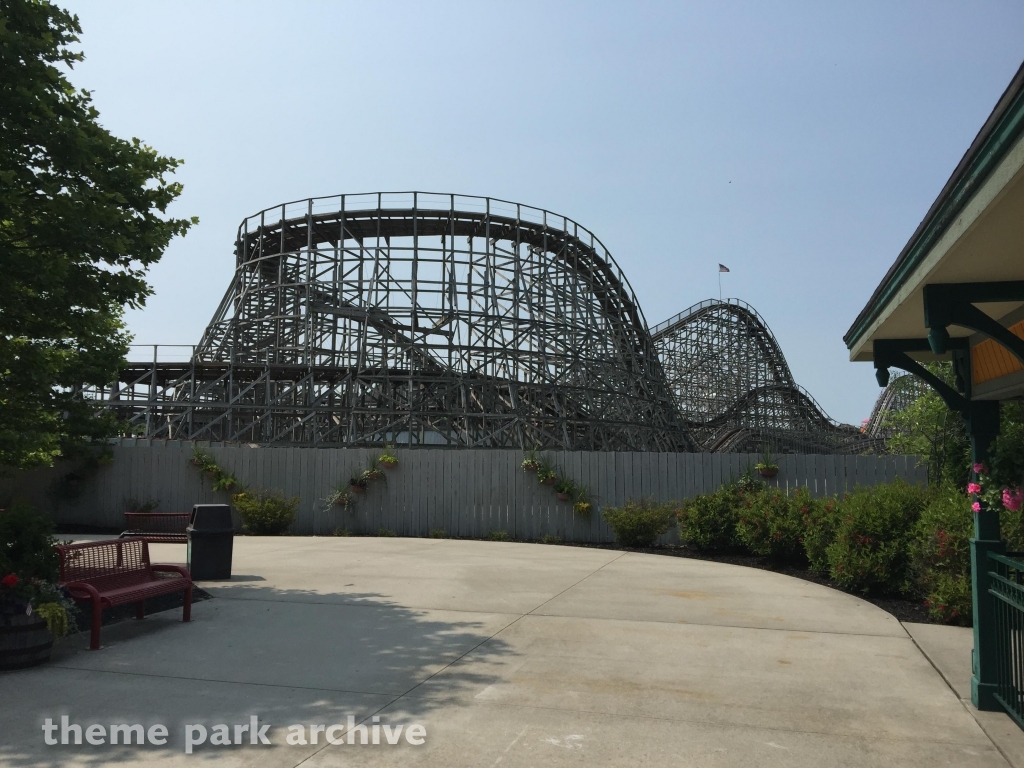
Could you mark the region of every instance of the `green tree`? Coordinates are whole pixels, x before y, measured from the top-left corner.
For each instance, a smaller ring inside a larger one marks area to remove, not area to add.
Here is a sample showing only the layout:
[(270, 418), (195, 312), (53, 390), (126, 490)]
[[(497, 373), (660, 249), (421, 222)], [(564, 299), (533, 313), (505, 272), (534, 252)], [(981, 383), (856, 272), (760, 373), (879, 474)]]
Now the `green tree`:
[(144, 276), (175, 235), (183, 235), (196, 221), (166, 217), (167, 206), (181, 193), (181, 185), (166, 180), (181, 161), (161, 156), (137, 139), (121, 140), (101, 126), (89, 93), (75, 89), (65, 75), (84, 56), (70, 49), (81, 32), (77, 17), (44, 0), (0, 0), (0, 341), (0, 464), (26, 466), (51, 463), (59, 455), (71, 455), (90, 441), (112, 434), (116, 427), (112, 414), (99, 411), (74, 394), (81, 385), (104, 385), (114, 381), (127, 353), (128, 336), (121, 318), (125, 307), (139, 308), (152, 291)]
[[(929, 387), (905, 408), (889, 414), (883, 426), (894, 433), (886, 442), (889, 452), (922, 456), (927, 466), (930, 484), (939, 485), (945, 480), (959, 487), (966, 486), (970, 456), (970, 448), (964, 420), (960, 414), (948, 408), (942, 399)], [(955, 382), (951, 363), (930, 363), (925, 367), (951, 386)]]

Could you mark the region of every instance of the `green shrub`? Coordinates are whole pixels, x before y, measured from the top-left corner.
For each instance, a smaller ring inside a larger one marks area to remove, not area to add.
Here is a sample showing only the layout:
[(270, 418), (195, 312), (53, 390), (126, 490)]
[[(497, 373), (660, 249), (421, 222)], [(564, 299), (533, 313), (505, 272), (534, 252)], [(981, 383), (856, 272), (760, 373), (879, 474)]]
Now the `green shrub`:
[(447, 531), (444, 529), (431, 529), (429, 532), (429, 537), (436, 539), (443, 539), (448, 538)]
[(653, 545), (656, 539), (675, 525), (677, 512), (674, 505), (662, 503), (649, 499), (627, 500), (621, 508), (605, 507), (602, 511), (602, 517), (608, 522), (620, 544), (627, 547), (644, 547)]
[(541, 543), (546, 544), (561, 544), (563, 540), (559, 536), (552, 534), (545, 534), (540, 540)]
[(754, 554), (781, 559), (789, 559), (802, 555), (803, 514), (802, 509), (809, 509), (812, 502), (807, 488), (799, 489), (792, 498), (783, 491), (775, 488), (766, 489), (756, 493), (746, 493), (739, 496), (739, 509), (736, 525), (736, 536), (739, 542), (745, 546)]
[(15, 501), (6, 509), (0, 509), (0, 620), (6, 621), (5, 616), (11, 614), (22, 614), (30, 607), (44, 618), (51, 633), (56, 638), (63, 637), (71, 627), (70, 617), (77, 614), (74, 601), (56, 588), (59, 568), (59, 556), (54, 545), (53, 526), (49, 518), (39, 513), (30, 504)]
[(511, 541), (510, 535), (506, 531), (500, 530), (502, 531), (490, 531), (488, 534), (488, 539), (492, 541), (501, 541), (506, 542)]
[(828, 573), (829, 569), (827, 548), (834, 542), (839, 520), (838, 516), (839, 502), (833, 497), (822, 499), (814, 499), (808, 505), (801, 504), (800, 510), (803, 518), (802, 542), (809, 566), (812, 570), (822, 573)]
[(731, 548), (737, 544), (736, 525), (742, 493), (736, 486), (724, 486), (714, 493), (702, 495), (686, 500), (678, 511), (679, 534), (682, 541), (700, 550), (711, 550)]
[(969, 500), (962, 491), (947, 484), (934, 493), (930, 502), (923, 510), (915, 528), (915, 542), (912, 553), (914, 581), (922, 594), (933, 618), (951, 624), (970, 625), (972, 617), (970, 538), (973, 534), (974, 522)]
[(350, 537), (354, 534), (346, 527), (339, 527), (334, 530), (332, 535), (336, 537)]
[(382, 528), (378, 530), (377, 535), (379, 537), (396, 537), (397, 534), (393, 530), (387, 529)]
[(910, 578), (910, 551), (913, 531), (928, 500), (927, 491), (898, 480), (893, 483), (858, 489), (844, 497), (839, 506), (835, 540), (826, 548), (830, 576), (839, 586), (851, 591), (897, 594), (907, 590)]
[(1024, 505), (1019, 510), (1011, 510), (1004, 507), (999, 510), (1001, 535), (1006, 542), (1007, 551), (1014, 552), (1024, 551)]
[(973, 615), (971, 580), (970, 573), (960, 574), (943, 571), (935, 571), (929, 578), (929, 590), (925, 599), (925, 603), (932, 617), (947, 624), (962, 626), (971, 626)]
[(14, 572), (23, 581), (38, 579), (55, 583), (58, 577), (59, 559), (53, 536), (53, 525), (49, 518), (38, 512), (29, 504), (15, 500), (7, 509), (0, 509), (0, 578)]
[(265, 490), (256, 490), (239, 493), (232, 496), (232, 501), (241, 518), (246, 531), (259, 535), (280, 535), (294, 522), (300, 497), (288, 498), (277, 492)]

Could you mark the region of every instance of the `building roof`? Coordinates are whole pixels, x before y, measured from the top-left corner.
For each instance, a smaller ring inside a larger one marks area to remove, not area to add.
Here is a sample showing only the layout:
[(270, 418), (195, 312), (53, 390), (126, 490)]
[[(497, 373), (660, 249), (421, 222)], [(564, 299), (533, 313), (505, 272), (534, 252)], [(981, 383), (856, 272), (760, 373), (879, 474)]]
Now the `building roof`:
[[(1006, 199), (1015, 186), (1018, 193), (1024, 192), (1024, 184), (1018, 184), (1024, 177), (1024, 68), (1022, 64), (928, 212), (844, 337), (853, 360), (871, 360), (871, 341), (875, 338), (904, 338), (911, 329), (919, 338), (925, 334), (920, 299), (921, 285), (926, 276), (931, 282), (964, 281), (965, 270), (977, 275), (974, 280), (1024, 279), (1024, 264), (1018, 231), (1010, 232), (1013, 214), (1003, 223), (997, 240), (1018, 245), (1013, 253), (996, 254), (990, 265), (979, 262), (981, 237), (968, 244), (965, 239), (985, 218), (987, 227), (1000, 224), (1000, 217), (987, 216), (988, 211), (997, 204), (1005, 204), (1022, 219), (1021, 193)], [(984, 308), (997, 319), (1016, 308), (1015, 305)], [(942, 261), (957, 261), (955, 268), (948, 263), (943, 268)], [(965, 328), (960, 335), (969, 335)]]

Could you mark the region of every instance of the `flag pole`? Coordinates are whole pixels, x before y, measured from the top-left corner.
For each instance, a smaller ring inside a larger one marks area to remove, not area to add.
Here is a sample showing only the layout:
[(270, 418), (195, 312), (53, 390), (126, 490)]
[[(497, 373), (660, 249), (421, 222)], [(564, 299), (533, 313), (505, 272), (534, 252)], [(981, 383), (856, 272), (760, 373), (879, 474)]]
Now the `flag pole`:
[(719, 267), (718, 276), (719, 287), (720, 299), (720, 303), (722, 300), (722, 289), (721, 274), (721, 270)]

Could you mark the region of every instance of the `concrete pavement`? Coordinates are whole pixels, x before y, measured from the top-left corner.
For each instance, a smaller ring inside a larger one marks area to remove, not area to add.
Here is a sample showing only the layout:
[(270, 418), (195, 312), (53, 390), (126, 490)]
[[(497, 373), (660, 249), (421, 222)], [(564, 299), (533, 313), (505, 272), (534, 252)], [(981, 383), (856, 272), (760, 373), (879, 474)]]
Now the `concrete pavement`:
[[(633, 765), (768, 766), (1005, 766), (1016, 760), (1011, 729), (999, 747), (965, 706), (952, 683), (932, 657), (943, 657), (952, 671), (963, 658), (962, 640), (914, 641), (932, 628), (908, 631), (889, 614), (850, 595), (774, 573), (703, 561), (595, 549), (494, 542), (381, 538), (238, 537), (232, 582), (201, 584), (215, 598), (196, 605), (187, 626), (175, 610), (104, 629), (104, 650), (88, 653), (84, 637), (71, 639), (48, 667), (0, 675), (0, 765), (189, 764), (202, 760), (244, 766), (422, 765), (427, 766)], [(170, 731), (167, 746), (44, 745), (42, 721), (63, 715), (78, 724), (161, 723)], [(346, 724), (350, 714), (356, 724), (424, 724), (425, 744), (338, 745), (285, 743), (289, 724)], [(186, 726), (247, 723), (255, 714), (272, 745), (198, 746), (184, 754)], [(153, 545), (153, 559), (179, 563), (185, 555), (181, 545)]]

